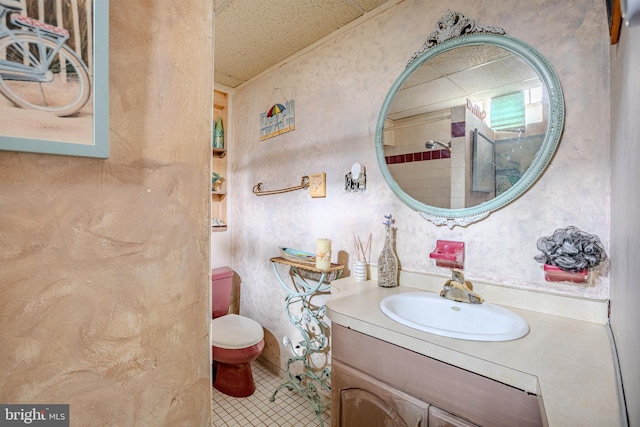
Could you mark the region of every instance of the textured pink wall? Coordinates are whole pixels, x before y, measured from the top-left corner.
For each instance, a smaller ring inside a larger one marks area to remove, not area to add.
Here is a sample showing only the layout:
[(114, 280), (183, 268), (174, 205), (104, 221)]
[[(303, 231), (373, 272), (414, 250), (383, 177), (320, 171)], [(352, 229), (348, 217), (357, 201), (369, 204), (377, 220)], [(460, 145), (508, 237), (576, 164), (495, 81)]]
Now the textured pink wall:
[(209, 261), (208, 188), (212, 74), (212, 6), (210, 1), (110, 0), (110, 125), (111, 159), (104, 160), (0, 151), (0, 403), (69, 403), (71, 425), (174, 426), (201, 426), (210, 423), (210, 378), (208, 324)]
[[(240, 312), (260, 322), (279, 342), (285, 334), (295, 340), (300, 335), (284, 315), (284, 292), (267, 261), (283, 246), (314, 251), (316, 238), (325, 237), (332, 239), (333, 261), (354, 260), (353, 233), (365, 239), (372, 232), (372, 260), (375, 265), (384, 241), (383, 215), (393, 214), (397, 225), (396, 247), (402, 270), (447, 275), (448, 270), (436, 266), (428, 256), (438, 240), (465, 241), (465, 275), (471, 282), (486, 281), (517, 288), (599, 300), (609, 298), (609, 263), (601, 265), (590, 288), (545, 282), (541, 264), (535, 262), (537, 240), (571, 224), (587, 232), (597, 234), (609, 251), (610, 205), (609, 131), (610, 127), (609, 40), (605, 5), (602, 0), (560, 2), (551, 0), (404, 0), (386, 11), (237, 89), (233, 99), (233, 172), (230, 179), (234, 186), (231, 209), (233, 250), (231, 264), (243, 281)], [(403, 204), (388, 188), (377, 164), (374, 141), (376, 122), (387, 91), (406, 66), (407, 60), (420, 48), (446, 10), (459, 11), (485, 25), (502, 26), (508, 34), (533, 46), (550, 61), (562, 84), (566, 107), (564, 133), (556, 154), (541, 179), (519, 199), (469, 227), (437, 227)], [(280, 88), (286, 98), (296, 100), (296, 130), (261, 143), (258, 118), (272, 98), (275, 88)], [(260, 181), (268, 188), (290, 187), (302, 175), (326, 171), (327, 198), (311, 199), (307, 192), (299, 191), (276, 196), (256, 197), (250, 190)], [(343, 192), (344, 176), (356, 160), (367, 168), (367, 192), (359, 194)], [(290, 351), (283, 347), (263, 352), (275, 364), (283, 366)]]

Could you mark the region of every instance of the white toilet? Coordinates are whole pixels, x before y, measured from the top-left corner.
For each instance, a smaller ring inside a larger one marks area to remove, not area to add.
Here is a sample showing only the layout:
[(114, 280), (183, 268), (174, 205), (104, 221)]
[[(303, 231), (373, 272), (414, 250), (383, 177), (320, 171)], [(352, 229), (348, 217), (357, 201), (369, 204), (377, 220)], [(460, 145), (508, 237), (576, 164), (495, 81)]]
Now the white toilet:
[(234, 314), (228, 314), (231, 296), (233, 277), (233, 271), (228, 267), (221, 267), (212, 270), (212, 310), (211, 335), (213, 366), (213, 386), (221, 392), (234, 397), (247, 397), (254, 393), (255, 387), (250, 364), (260, 355), (264, 347), (264, 334), (262, 326), (250, 318)]

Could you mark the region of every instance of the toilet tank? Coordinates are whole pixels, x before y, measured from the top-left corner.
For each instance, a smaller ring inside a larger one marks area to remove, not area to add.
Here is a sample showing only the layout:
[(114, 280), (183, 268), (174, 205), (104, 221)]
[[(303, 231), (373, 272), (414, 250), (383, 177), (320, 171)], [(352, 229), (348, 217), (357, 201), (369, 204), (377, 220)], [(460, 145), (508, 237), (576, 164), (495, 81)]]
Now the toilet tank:
[(212, 297), (212, 318), (216, 318), (228, 314), (232, 290), (233, 272), (230, 267), (220, 267), (218, 268), (212, 269), (212, 289), (211, 293)]

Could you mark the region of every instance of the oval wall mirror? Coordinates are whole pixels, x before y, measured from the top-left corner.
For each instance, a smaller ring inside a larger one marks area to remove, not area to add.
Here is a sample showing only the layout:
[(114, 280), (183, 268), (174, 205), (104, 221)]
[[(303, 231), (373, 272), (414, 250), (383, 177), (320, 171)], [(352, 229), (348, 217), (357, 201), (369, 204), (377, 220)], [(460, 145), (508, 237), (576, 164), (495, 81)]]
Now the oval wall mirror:
[(482, 27), (457, 12), (448, 12), (438, 23), (437, 27), (392, 86), (385, 99), (377, 122), (375, 140), (377, 159), (385, 180), (395, 194), (406, 204), (436, 225), (465, 226), (480, 220), (519, 197), (541, 176), (554, 154), (560, 139), (564, 122), (564, 100), (559, 80), (547, 60), (530, 45), (506, 35), (499, 27)]

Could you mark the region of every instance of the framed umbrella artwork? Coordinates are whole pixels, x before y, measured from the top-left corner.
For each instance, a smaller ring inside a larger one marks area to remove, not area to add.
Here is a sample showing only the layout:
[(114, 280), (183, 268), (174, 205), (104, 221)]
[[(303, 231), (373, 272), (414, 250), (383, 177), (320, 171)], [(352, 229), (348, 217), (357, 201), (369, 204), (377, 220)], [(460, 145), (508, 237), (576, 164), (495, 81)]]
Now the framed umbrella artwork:
[(263, 141), (274, 137), (295, 130), (295, 104), (294, 100), (289, 100), (284, 103), (277, 103), (270, 107), (269, 110), (260, 114), (260, 140)]
[(105, 158), (109, 157), (108, 78), (109, 20), (109, 0), (2, 0), (0, 4), (0, 150)]

